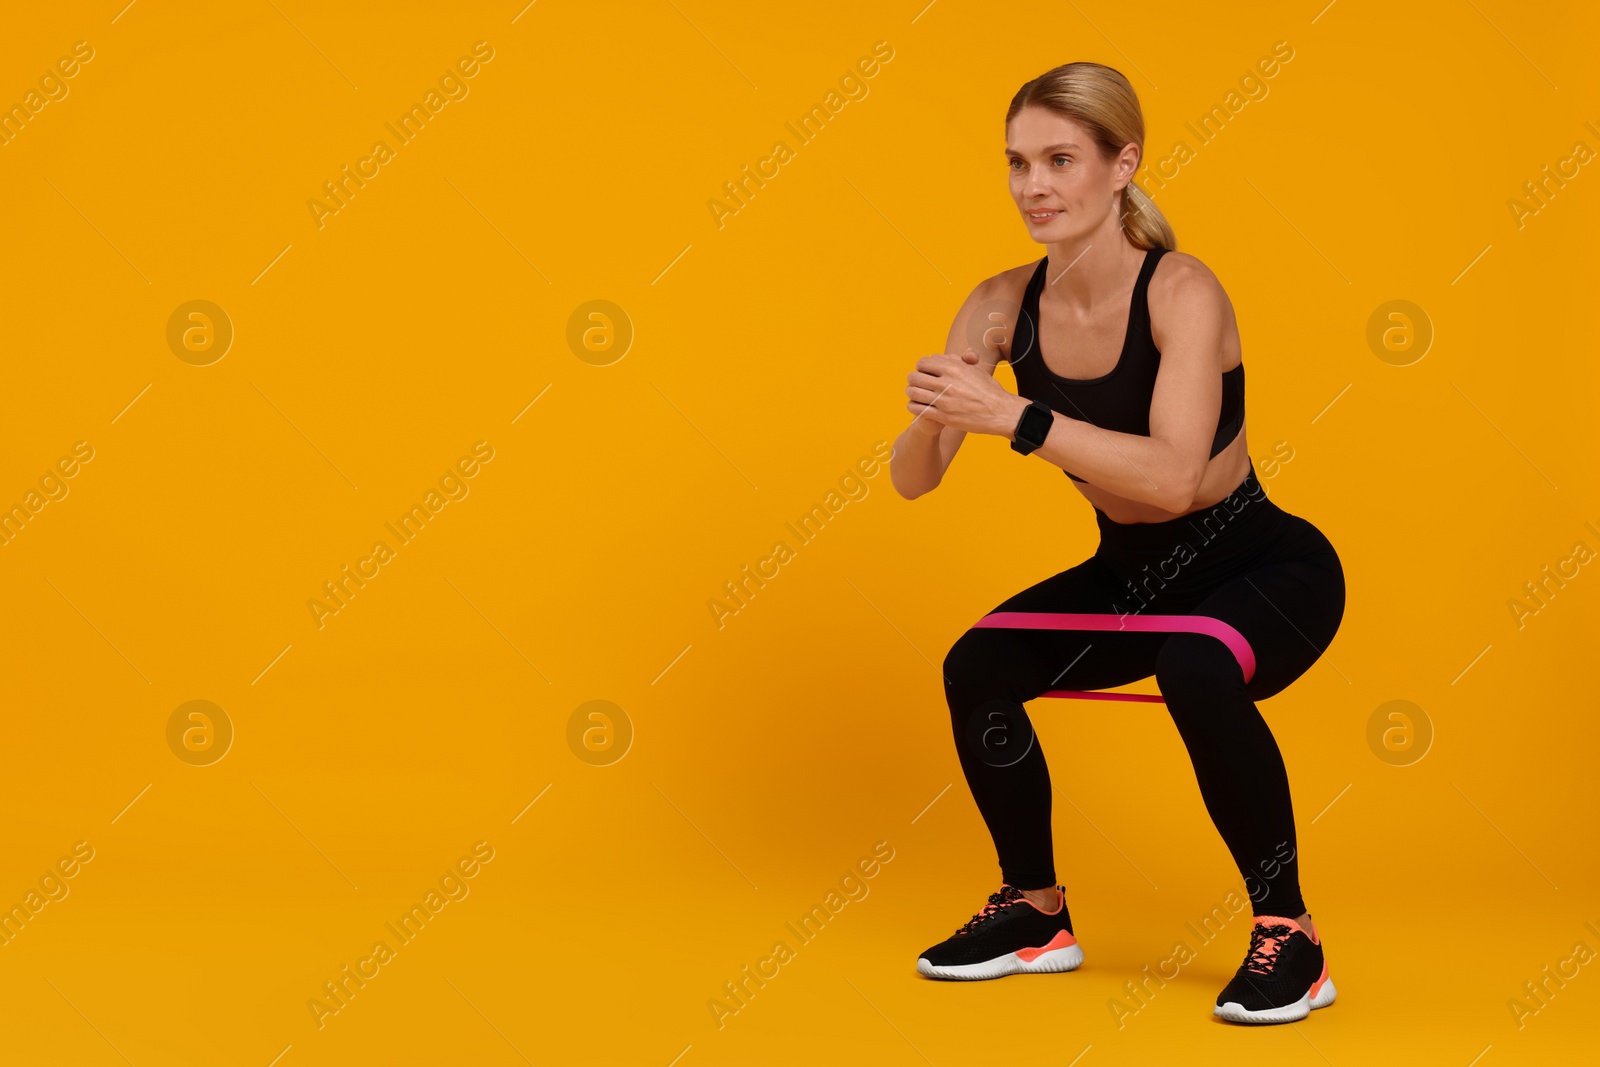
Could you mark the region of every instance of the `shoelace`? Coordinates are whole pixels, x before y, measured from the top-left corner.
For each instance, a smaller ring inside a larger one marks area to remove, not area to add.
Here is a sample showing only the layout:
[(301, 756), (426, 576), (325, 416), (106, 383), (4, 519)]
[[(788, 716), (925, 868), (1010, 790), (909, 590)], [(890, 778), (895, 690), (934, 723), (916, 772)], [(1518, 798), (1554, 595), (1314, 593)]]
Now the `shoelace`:
[(1022, 892), (1013, 886), (1005, 885), (1000, 891), (990, 895), (987, 904), (966, 923), (957, 929), (956, 934), (972, 932), (1003, 908), (1010, 907), (1023, 898)]
[(1271, 974), (1279, 952), (1291, 933), (1290, 927), (1279, 924), (1272, 925), (1256, 925), (1252, 930), (1250, 948), (1245, 961), (1245, 966), (1251, 971), (1262, 974)]

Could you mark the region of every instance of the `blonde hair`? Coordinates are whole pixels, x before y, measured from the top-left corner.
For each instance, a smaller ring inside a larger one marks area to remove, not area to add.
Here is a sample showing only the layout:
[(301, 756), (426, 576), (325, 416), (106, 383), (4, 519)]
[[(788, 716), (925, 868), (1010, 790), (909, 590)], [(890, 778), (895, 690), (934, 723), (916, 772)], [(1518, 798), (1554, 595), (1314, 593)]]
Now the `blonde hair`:
[[(1137, 143), (1143, 155), (1144, 121), (1137, 95), (1125, 76), (1115, 69), (1098, 63), (1082, 61), (1061, 65), (1025, 83), (1014, 95), (1006, 115), (1007, 124), (1027, 105), (1045, 108), (1083, 126), (1093, 137), (1103, 159), (1114, 158), (1127, 143)], [(1174, 251), (1177, 242), (1171, 226), (1146, 192), (1130, 179), (1122, 191), (1122, 227), (1131, 242), (1142, 250), (1157, 246)]]

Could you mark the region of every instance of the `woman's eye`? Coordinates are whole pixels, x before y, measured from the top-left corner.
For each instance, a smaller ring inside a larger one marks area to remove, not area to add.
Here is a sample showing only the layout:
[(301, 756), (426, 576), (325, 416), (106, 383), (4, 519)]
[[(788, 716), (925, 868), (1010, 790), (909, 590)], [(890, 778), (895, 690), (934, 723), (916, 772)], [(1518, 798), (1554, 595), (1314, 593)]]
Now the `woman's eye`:
[(1070, 158), (1065, 156), (1058, 156), (1054, 157), (1055, 161), (1069, 161), (1070, 163)]

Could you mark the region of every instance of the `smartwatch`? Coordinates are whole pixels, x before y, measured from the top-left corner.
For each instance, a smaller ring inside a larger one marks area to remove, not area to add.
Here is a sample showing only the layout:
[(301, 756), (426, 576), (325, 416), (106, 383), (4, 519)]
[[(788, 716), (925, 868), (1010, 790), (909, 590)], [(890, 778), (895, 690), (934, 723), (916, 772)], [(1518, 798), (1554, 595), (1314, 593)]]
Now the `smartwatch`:
[(1022, 412), (1014, 432), (1014, 438), (1011, 442), (1011, 449), (1026, 456), (1043, 444), (1054, 420), (1053, 410), (1042, 401), (1036, 399)]

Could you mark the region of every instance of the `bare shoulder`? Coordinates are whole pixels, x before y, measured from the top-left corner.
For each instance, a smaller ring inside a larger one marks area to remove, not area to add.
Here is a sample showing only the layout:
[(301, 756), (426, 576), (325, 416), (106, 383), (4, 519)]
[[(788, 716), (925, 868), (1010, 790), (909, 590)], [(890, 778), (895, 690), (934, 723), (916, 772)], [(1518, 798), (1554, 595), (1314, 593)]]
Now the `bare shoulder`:
[(958, 347), (950, 350), (959, 352), (969, 346), (984, 356), (984, 362), (992, 368), (995, 362), (1010, 360), (1010, 340), (1014, 335), (1022, 301), (1029, 281), (1038, 264), (1036, 260), (1006, 269), (979, 282), (965, 300), (952, 325), (949, 343)]
[(1148, 303), (1152, 336), (1159, 350), (1166, 351), (1169, 340), (1195, 334), (1221, 334), (1224, 338), (1224, 363), (1236, 363), (1238, 358), (1231, 353), (1237, 346), (1236, 322), (1231, 302), (1219, 279), (1200, 259), (1186, 253), (1173, 251), (1162, 255), (1149, 282)]
[(1010, 304), (1014, 312), (1019, 307), (1029, 281), (1038, 264), (1036, 260), (1003, 270), (978, 282), (968, 299), (968, 303), (989, 305)]
[(1193, 255), (1176, 251), (1169, 251), (1162, 256), (1150, 279), (1149, 292), (1158, 300), (1165, 296), (1164, 304), (1177, 303), (1186, 304), (1211, 300), (1227, 303), (1227, 297), (1220, 281), (1207, 265)]
[(991, 296), (998, 298), (1012, 297), (1019, 303), (1034, 272), (1038, 265), (1038, 258), (1004, 270), (979, 284), (987, 288)]

